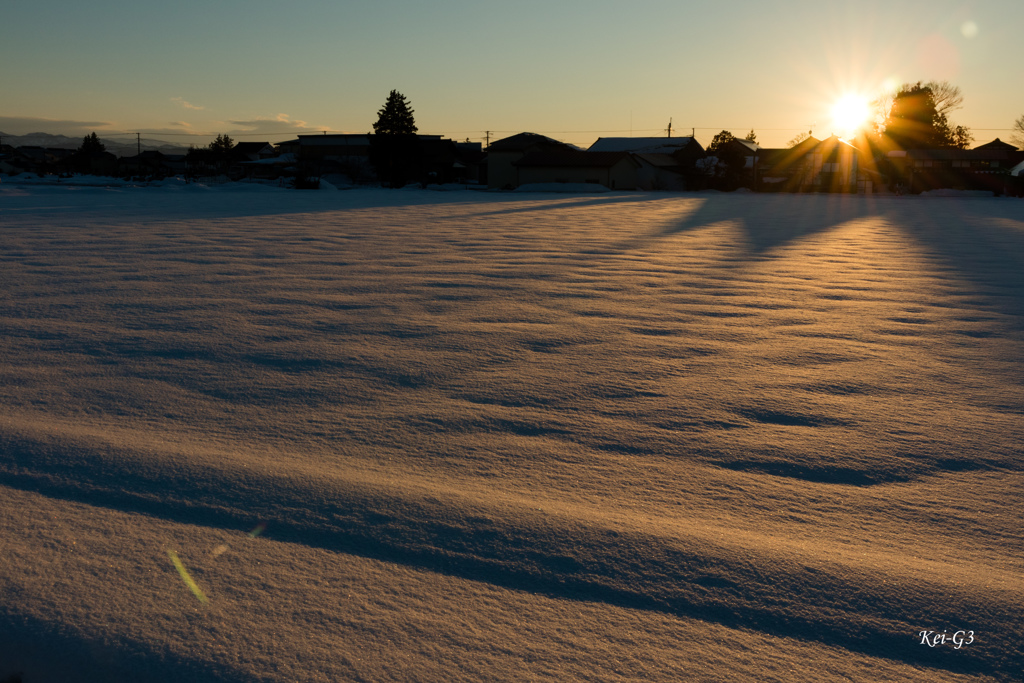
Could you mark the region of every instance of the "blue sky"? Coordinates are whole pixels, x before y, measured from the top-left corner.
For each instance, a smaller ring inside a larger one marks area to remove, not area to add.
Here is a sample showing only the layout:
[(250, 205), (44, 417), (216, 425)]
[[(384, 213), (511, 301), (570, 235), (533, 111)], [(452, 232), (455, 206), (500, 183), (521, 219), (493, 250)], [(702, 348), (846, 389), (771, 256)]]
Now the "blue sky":
[[(300, 130), (368, 131), (391, 88), (399, 90), (411, 100), (421, 132), (479, 140), (530, 130), (586, 146), (599, 136), (662, 134), (670, 119), (680, 135), (694, 128), (704, 144), (723, 127), (741, 135), (754, 128), (763, 143), (780, 146), (802, 129), (829, 135), (831, 104), (848, 90), (874, 96), (888, 83), (946, 79), (962, 88), (966, 103), (951, 119), (974, 129), (978, 143), (1003, 136), (1024, 110), (1024, 64), (1020, 60), (1024, 4), (1018, 0), (898, 2), (700, 2), (573, 0), (502, 2), (450, 0), (430, 3), (390, 0), (362, 3), (311, 0), (288, 3), (263, 0), (159, 3), (133, 1), (0, 0), (5, 37), (0, 44), (0, 130), (9, 134), (144, 131), (152, 135), (229, 133), (240, 139), (283, 139)], [(209, 138), (175, 137), (182, 142), (205, 143)]]

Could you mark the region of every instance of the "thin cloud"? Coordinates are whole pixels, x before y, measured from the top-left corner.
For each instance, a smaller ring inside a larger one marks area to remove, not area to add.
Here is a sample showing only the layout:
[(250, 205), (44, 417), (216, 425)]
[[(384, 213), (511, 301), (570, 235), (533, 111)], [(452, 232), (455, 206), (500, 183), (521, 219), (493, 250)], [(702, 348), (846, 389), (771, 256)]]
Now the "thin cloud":
[(173, 97), (169, 99), (182, 107), (189, 110), (204, 110), (205, 106), (196, 105), (189, 102), (180, 97)]
[(139, 129), (139, 132), (145, 135), (155, 135), (153, 136), (165, 135), (182, 136), (180, 135), (199, 136), (211, 136), (214, 134), (209, 132), (195, 129), (191, 124), (183, 121), (172, 121), (167, 124), (171, 127), (163, 128), (150, 127)]
[(283, 132), (292, 132), (298, 130), (321, 131), (326, 130), (330, 131), (330, 127), (316, 126), (310, 125), (305, 121), (293, 119), (287, 114), (282, 113), (273, 118), (260, 117), (249, 120), (233, 120), (226, 122), (239, 128), (230, 132), (239, 133), (266, 133), (271, 134)]
[(114, 123), (107, 121), (84, 121), (52, 119), (35, 117), (0, 116), (0, 131), (9, 135), (26, 135), (36, 133), (43, 133), (76, 136), (89, 133), (94, 131), (101, 132), (112, 127)]

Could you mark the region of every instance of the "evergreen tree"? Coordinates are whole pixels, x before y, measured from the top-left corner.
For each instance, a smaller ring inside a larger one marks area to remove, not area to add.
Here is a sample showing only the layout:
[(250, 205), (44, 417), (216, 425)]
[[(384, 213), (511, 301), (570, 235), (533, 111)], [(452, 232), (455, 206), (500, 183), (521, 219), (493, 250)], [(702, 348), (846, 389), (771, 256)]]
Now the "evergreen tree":
[(94, 172), (97, 161), (105, 152), (105, 146), (99, 139), (96, 133), (94, 132), (84, 137), (81, 145), (68, 161), (70, 168), (80, 173), (89, 173)]
[(209, 149), (217, 153), (225, 155), (233, 148), (235, 143), (232, 138), (225, 134), (220, 134), (214, 141), (209, 144)]
[(231, 151), (235, 144), (234, 140), (226, 134), (221, 134), (208, 146), (209, 154), (209, 158), (213, 166), (222, 173), (227, 172), (231, 162)]
[(756, 144), (757, 142), (756, 135), (753, 129), (751, 129), (751, 130), (744, 139), (747, 141), (751, 142)]
[(416, 133), (418, 129), (414, 122), (413, 112), (405, 96), (393, 89), (389, 95), (383, 107), (379, 110), (377, 122), (373, 124), (374, 133), (378, 135), (411, 135)]
[(82, 157), (89, 158), (105, 152), (105, 145), (99, 139), (96, 133), (94, 132), (89, 135), (86, 135), (83, 139), (82, 145), (78, 148), (77, 153)]
[(405, 96), (393, 89), (378, 114), (378, 120), (373, 125), (374, 134), (371, 138), (371, 162), (375, 167), (379, 178), (392, 187), (401, 187), (422, 175), (422, 155), (416, 133), (418, 129), (414, 122), (413, 112)]
[(900, 149), (915, 149), (932, 147), (945, 148), (967, 148), (973, 137), (968, 128), (961, 126), (950, 126), (947, 113), (960, 106), (962, 99), (958, 88), (946, 83), (919, 83), (901, 85), (894, 96), (885, 118), (884, 134)]

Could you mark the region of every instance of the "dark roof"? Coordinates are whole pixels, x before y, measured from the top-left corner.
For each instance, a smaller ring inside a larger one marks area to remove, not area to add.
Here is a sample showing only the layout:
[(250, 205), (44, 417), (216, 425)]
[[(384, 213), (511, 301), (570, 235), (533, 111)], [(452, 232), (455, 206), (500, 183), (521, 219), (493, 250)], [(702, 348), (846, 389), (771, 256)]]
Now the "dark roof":
[(239, 142), (233, 147), (233, 151), (242, 154), (254, 154), (259, 152), (271, 144), (268, 142)]
[(548, 146), (568, 149), (572, 149), (569, 145), (542, 135), (528, 132), (524, 132), (513, 136), (496, 141), (488, 146), (487, 151), (513, 151), (524, 152), (529, 149), (536, 146)]
[(516, 166), (545, 167), (582, 167), (609, 168), (623, 160), (631, 158), (628, 152), (591, 152), (568, 149), (566, 150), (546, 150), (529, 153), (519, 160), (512, 164)]
[(686, 148), (695, 143), (694, 137), (618, 137), (610, 138), (600, 137), (589, 147), (587, 151), (600, 152), (630, 152), (661, 153), (670, 154)]
[(1017, 149), (1014, 145), (1001, 141), (998, 137), (995, 140), (975, 148), (975, 150), (994, 150), (1017, 151)]

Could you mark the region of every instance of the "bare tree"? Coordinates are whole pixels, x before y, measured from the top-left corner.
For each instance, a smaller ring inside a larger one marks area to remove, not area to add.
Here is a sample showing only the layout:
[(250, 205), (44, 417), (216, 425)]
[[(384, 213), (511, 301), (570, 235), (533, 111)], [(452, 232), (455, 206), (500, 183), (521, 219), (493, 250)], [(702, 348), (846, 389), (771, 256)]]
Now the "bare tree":
[(1013, 128), (1013, 132), (1011, 137), (1011, 141), (1020, 148), (1024, 148), (1024, 115), (1021, 115), (1015, 122)]
[(879, 134), (884, 131), (885, 123), (889, 116), (892, 106), (894, 98), (894, 93), (890, 91), (884, 91), (872, 101), (870, 105), (874, 112), (874, 116), (871, 123), (875, 134)]
[(787, 143), (787, 147), (793, 147), (807, 139), (811, 137), (811, 132), (801, 132), (789, 141)]
[(924, 85), (931, 89), (932, 95), (937, 113), (941, 116), (946, 116), (951, 112), (956, 110), (962, 107), (963, 100), (963, 96), (959, 87), (951, 84), (947, 81), (935, 82), (937, 81), (930, 81)]

